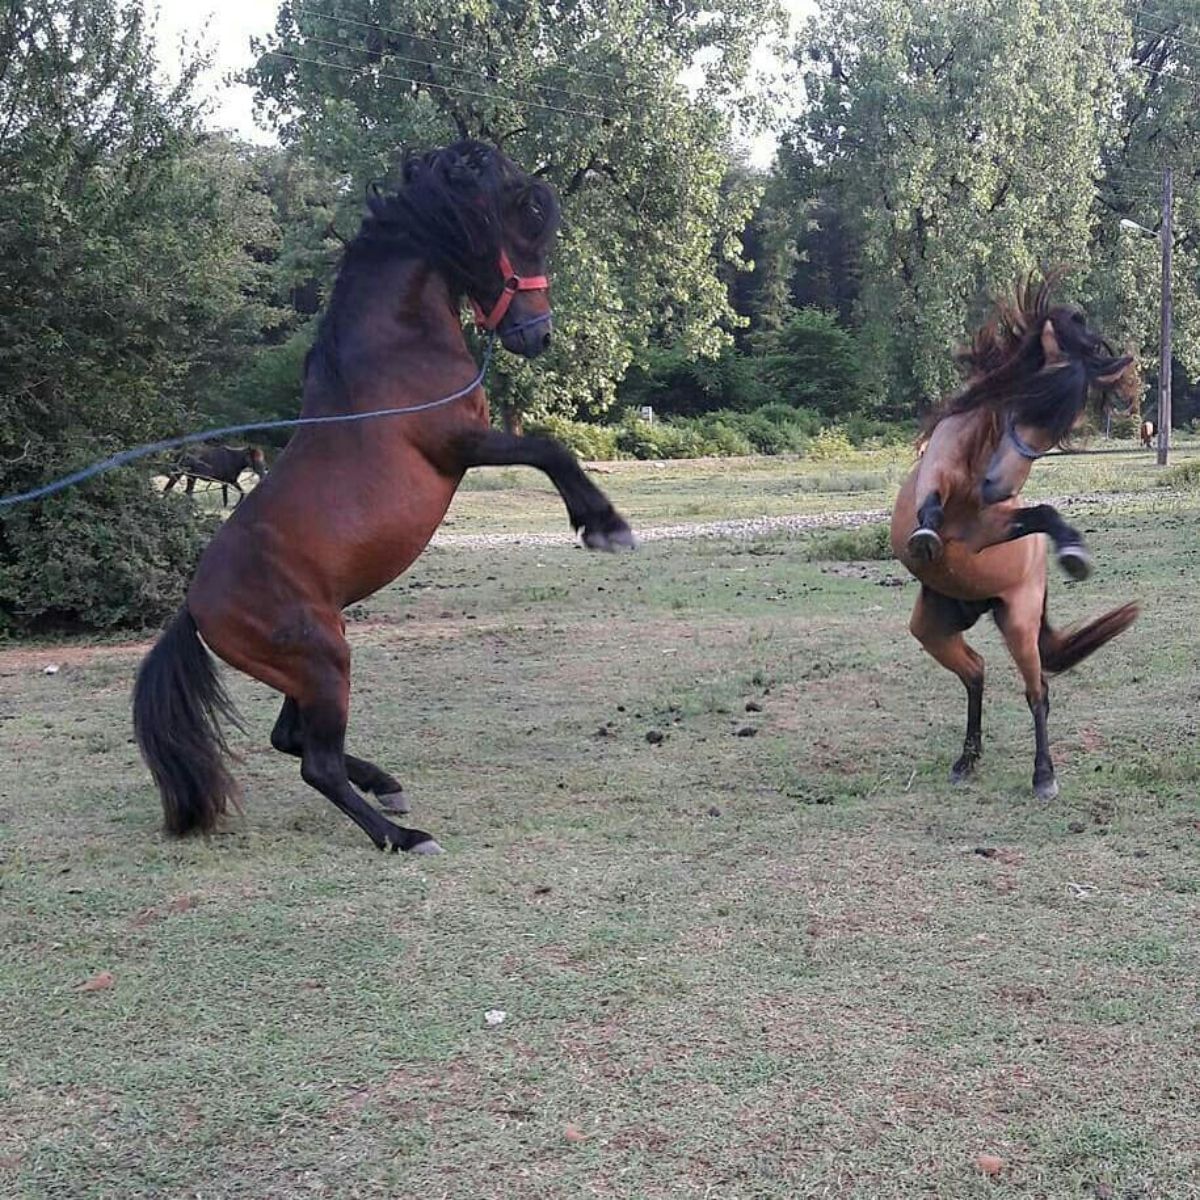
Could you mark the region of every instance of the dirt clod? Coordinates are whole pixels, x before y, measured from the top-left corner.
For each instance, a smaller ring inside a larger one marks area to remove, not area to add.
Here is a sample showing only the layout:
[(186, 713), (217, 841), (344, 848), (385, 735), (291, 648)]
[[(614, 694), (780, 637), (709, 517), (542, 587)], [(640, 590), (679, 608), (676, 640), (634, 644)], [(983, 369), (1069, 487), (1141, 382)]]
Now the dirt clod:
[(976, 1158), (976, 1166), (984, 1175), (995, 1176), (999, 1175), (1004, 1168), (1004, 1160), (997, 1156), (981, 1152)]

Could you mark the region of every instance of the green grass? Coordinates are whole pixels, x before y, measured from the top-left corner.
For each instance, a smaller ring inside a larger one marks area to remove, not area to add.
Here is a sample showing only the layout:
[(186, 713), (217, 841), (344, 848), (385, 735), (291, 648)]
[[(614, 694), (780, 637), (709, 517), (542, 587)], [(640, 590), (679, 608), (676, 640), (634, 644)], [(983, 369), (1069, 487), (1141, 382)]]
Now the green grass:
[[(650, 543), (633, 556), (601, 557), (566, 547), (432, 548), (404, 578), (349, 614), (355, 679), (350, 745), (404, 778), (420, 824), (448, 848), (439, 860), (382, 857), (266, 743), (278, 701), (258, 684), (230, 677), (250, 734), (236, 737), (246, 810), (207, 844), (162, 838), (156, 797), (128, 739), (128, 693), (140, 651), (123, 645), (19, 647), (0, 653), (0, 1030), (0, 1194), (24, 1197), (839, 1197), (1189, 1197), (1198, 1189), (1195, 1076), (1200, 743), (1196, 740), (1197, 502), (1136, 473), (1137, 502), (1082, 508), (1099, 569), (1086, 585), (1051, 581), (1050, 616), (1063, 626), (1135, 597), (1146, 610), (1132, 631), (1055, 684), (1051, 731), (1063, 794), (1049, 805), (1031, 797), (1032, 731), (1015, 672), (990, 624), (970, 634), (989, 664), (982, 773), (963, 790), (946, 783), (965, 719), (962, 691), (906, 634), (915, 590), (888, 561), (810, 561), (807, 537)], [(621, 468), (601, 480), (648, 520), (677, 520), (676, 505), (768, 507), (832, 494), (785, 488), (792, 465)], [(1035, 467), (1036, 488), (1059, 495), (1064, 472), (1100, 471), (1083, 460)], [(474, 531), (476, 492), (456, 502), (460, 530)], [(981, 1152), (1005, 1160), (995, 1179), (975, 1166)], [(815, 475), (891, 469), (849, 461)], [(102, 970), (114, 977), (106, 990), (79, 990)], [(484, 513), (509, 491), (477, 496)]]

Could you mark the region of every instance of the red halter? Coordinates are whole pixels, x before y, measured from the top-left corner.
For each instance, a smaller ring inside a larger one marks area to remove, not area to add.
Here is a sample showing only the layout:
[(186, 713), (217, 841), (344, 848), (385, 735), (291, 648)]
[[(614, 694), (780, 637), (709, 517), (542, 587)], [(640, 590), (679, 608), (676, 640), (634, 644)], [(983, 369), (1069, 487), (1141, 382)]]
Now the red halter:
[(499, 268), (504, 280), (503, 288), (499, 297), (490, 312), (486, 313), (475, 299), (471, 297), (471, 304), (475, 315), (477, 327), (482, 330), (495, 331), (503, 319), (515, 295), (522, 291), (546, 291), (549, 287), (549, 279), (544, 275), (524, 277), (516, 273), (505, 251), (501, 249), (499, 255)]

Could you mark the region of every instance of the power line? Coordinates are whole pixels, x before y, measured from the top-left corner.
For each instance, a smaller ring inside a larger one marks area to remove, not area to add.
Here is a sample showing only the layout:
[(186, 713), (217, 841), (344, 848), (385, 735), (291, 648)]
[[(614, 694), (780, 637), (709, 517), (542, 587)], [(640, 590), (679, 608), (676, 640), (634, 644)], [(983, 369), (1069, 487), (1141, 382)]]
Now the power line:
[(525, 107), (608, 122), (612, 120), (611, 115), (583, 110), (566, 108), (528, 100), (520, 100), (507, 95), (503, 95), (391, 74), (373, 69), (370, 64), (364, 64), (360, 67), (340, 64), (323, 60), (307, 58), (277, 50), (269, 50), (266, 55), (285, 59), (301, 64), (342, 71), (362, 77), (390, 80), (408, 84), (419, 89), (424, 88), (496, 101), (505, 101)]
[[(410, 31), (346, 17), (333, 13), (319, 11), (306, 5), (293, 10), (297, 15), (314, 17), (345, 25), (351, 25), (366, 29), (392, 34), (412, 40), (444, 46), (459, 50), (475, 48), (465, 46), (463, 42), (414, 33)], [(568, 73), (588, 76), (606, 80), (627, 90), (654, 91), (653, 85), (631, 82), (614, 74), (561, 63), (545, 64)], [(501, 51), (483, 47), (481, 53), (495, 55)]]
[(1163, 30), (1153, 30), (1134, 24), (1131, 28), (1136, 33), (1140, 33), (1152, 38), (1176, 43), (1191, 48), (1200, 48), (1200, 43)]
[[(333, 41), (313, 36), (305, 36), (305, 44), (313, 43), (354, 53), (370, 55), (378, 54), (381, 59), (391, 59), (416, 65), (440, 68), (485, 79), (499, 83), (504, 81), (494, 79), (488, 72), (460, 66), (441, 60), (422, 59), (398, 54), (391, 51), (377, 51), (368, 47)], [(574, 100), (593, 101), (603, 105), (613, 102), (608, 98), (586, 93), (573, 92), (569, 89), (550, 84), (534, 83), (530, 85), (543, 90), (560, 93)], [(522, 102), (518, 97), (511, 97), (518, 103)], [(374, 66), (372, 62), (363, 66)]]

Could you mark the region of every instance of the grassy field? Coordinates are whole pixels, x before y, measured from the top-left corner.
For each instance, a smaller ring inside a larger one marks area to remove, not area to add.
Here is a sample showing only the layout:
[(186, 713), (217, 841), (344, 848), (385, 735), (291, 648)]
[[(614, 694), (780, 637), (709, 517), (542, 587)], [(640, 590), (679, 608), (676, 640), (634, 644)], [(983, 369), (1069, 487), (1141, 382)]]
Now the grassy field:
[[(888, 561), (839, 561), (798, 536), (654, 543), (615, 559), (561, 546), (434, 547), (406, 577), (350, 614), (356, 669), (350, 744), (404, 779), (419, 823), (449, 850), (437, 860), (381, 856), (266, 743), (277, 699), (240, 676), (231, 683), (251, 734), (237, 737), (246, 810), (209, 842), (169, 843), (160, 834), (157, 798), (129, 740), (128, 693), (142, 646), (19, 646), (0, 651), (0, 1031), (0, 1194), (25, 1197), (527, 1197), (1180, 1198), (1200, 1196), (1200, 941), (1200, 805), (1196, 804), (1200, 495), (1156, 488), (1149, 457), (1096, 456), (1039, 464), (1029, 494), (1140, 493), (1080, 509), (1100, 567), (1088, 583), (1052, 582), (1051, 617), (1063, 626), (1134, 597), (1146, 606), (1134, 630), (1054, 685), (1051, 733), (1063, 793), (1049, 805), (1031, 797), (1032, 723), (995, 629), (982, 623), (971, 638), (990, 663), (981, 775), (964, 789), (946, 783), (966, 717), (962, 690), (906, 634), (915, 590)], [(601, 481), (640, 524), (885, 505), (902, 467), (882, 453), (842, 464), (619, 465)], [(451, 531), (561, 529), (557, 499), (522, 473), (494, 472), (460, 495)]]

